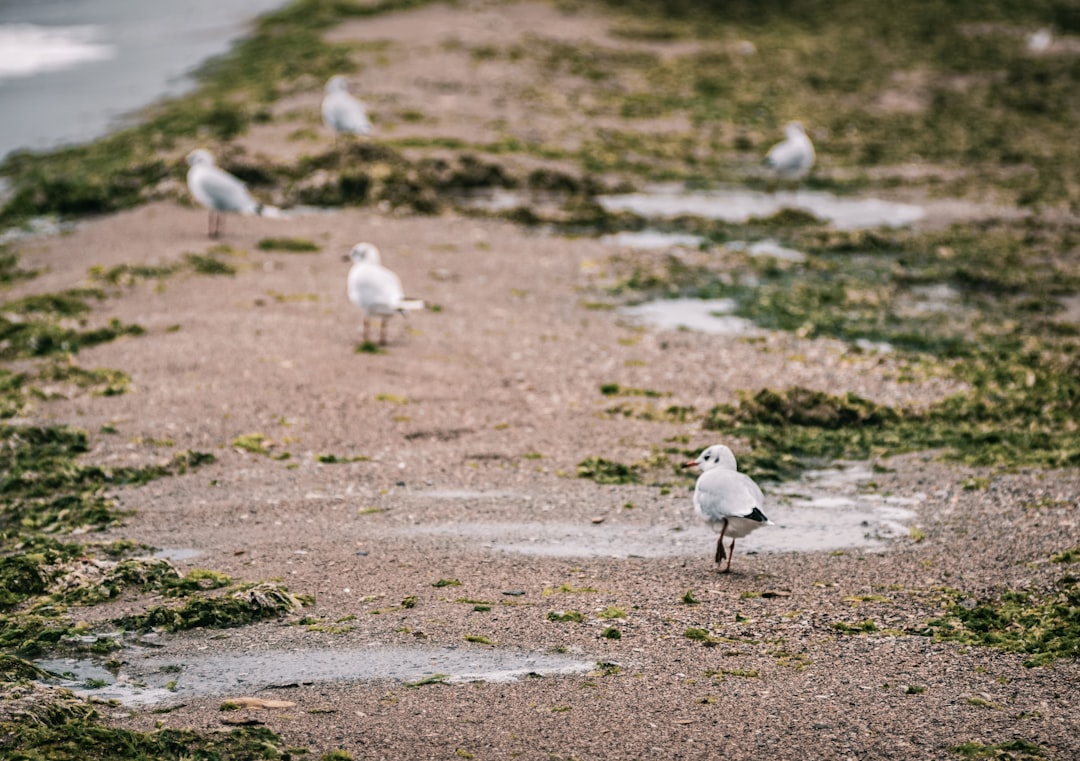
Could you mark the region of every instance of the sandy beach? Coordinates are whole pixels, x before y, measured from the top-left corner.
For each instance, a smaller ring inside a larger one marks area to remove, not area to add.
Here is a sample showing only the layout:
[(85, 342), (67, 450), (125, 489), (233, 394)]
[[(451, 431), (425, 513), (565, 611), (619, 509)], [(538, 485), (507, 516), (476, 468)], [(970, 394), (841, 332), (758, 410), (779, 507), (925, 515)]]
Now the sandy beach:
[[(236, 270), (230, 275), (181, 274), (113, 286), (86, 320), (139, 324), (146, 332), (78, 352), (80, 366), (118, 368), (132, 378), (127, 392), (116, 396), (78, 394), (33, 404), (21, 422), (71, 425), (90, 432), (89, 462), (111, 467), (152, 464), (183, 450), (210, 452), (217, 461), (180, 475), (109, 492), (129, 516), (94, 540), (127, 539), (164, 550), (181, 572), (204, 567), (248, 582), (275, 579), (314, 602), (289, 617), (239, 628), (155, 634), (116, 655), (125, 671), (151, 684), (164, 664), (178, 664), (172, 701), (98, 707), (108, 725), (147, 732), (165, 727), (217, 734), (241, 718), (265, 727), (314, 758), (339, 749), (356, 758), (951, 759), (965, 742), (1001, 751), (1020, 738), (1046, 754), (979, 757), (1068, 759), (1080, 755), (1079, 665), (1074, 657), (1028, 668), (1024, 655), (918, 635), (947, 605), (946, 589), (974, 601), (1002, 589), (1047, 590), (1067, 569), (1047, 558), (1080, 542), (1077, 470), (971, 468), (927, 452), (835, 466), (852, 477), (816, 491), (817, 498), (870, 499), (873, 525), (854, 526), (852, 546), (829, 546), (800, 529), (798, 491), (814, 492), (814, 483), (764, 484), (772, 525), (739, 542), (730, 575), (715, 572), (714, 536), (692, 511), (692, 477), (669, 474), (670, 486), (603, 484), (577, 476), (582, 461), (638, 462), (725, 442), (741, 457), (749, 448), (699, 421), (645, 414), (649, 404), (706, 410), (739, 401), (741, 390), (796, 386), (828, 393), (850, 392), (885, 405), (927, 406), (963, 388), (941, 374), (910, 383), (896, 354), (858, 351), (841, 341), (767, 330), (747, 335), (652, 329), (596, 302), (616, 255), (644, 255), (607, 242), (450, 210), (426, 216), (377, 206), (291, 212), (284, 220), (230, 216), (221, 241), (206, 238), (206, 213), (172, 180), (172, 198), (79, 223), (71, 232), (16, 243), (22, 265), (42, 274), (12, 287), (10, 298), (95, 285), (91, 269), (176, 262), (189, 253), (213, 255)], [(370, 43), (358, 53), (369, 66), (357, 79), (384, 137), (481, 139), (497, 117), (537, 142), (569, 148), (585, 134), (566, 103), (537, 112), (519, 98), (538, 72), (471, 59), (467, 50), (536, 33), (561, 42), (617, 43), (599, 12), (564, 13), (549, 5), (465, 3), (466, 9), (440, 4), (341, 25), (327, 35), (336, 42), (392, 41), (392, 54)], [(358, 352), (360, 315), (346, 300), (344, 255), (359, 241), (371, 241), (425, 310), (391, 320), (389, 345), (379, 353)], [(321, 82), (274, 105), (274, 116), (227, 147), (250, 162), (287, 163), (334, 141), (317, 120)], [(91, 624), (145, 608), (147, 596), (122, 595), (78, 613)], [(289, 707), (222, 712), (222, 703), (242, 696), (288, 701)], [(259, 241), (279, 236), (312, 241), (315, 252), (262, 251)], [(392, 670), (409, 656), (438, 677), (423, 685)], [(634, 41), (625, 46), (675, 54), (694, 43)], [(316, 660), (337, 655), (338, 671), (356, 679), (319, 677)], [(605, 395), (608, 385), (655, 391), (657, 398)], [(650, 130), (682, 130), (679, 120), (657, 119)], [(198, 669), (229, 675), (217, 689)], [(166, 152), (176, 166), (194, 142)], [(508, 158), (505, 164), (525, 173), (533, 160)], [(920, 202), (919, 193), (906, 189), (895, 200)], [(255, 435), (259, 452), (236, 444)], [(426, 121), (401, 118), (422, 108)]]

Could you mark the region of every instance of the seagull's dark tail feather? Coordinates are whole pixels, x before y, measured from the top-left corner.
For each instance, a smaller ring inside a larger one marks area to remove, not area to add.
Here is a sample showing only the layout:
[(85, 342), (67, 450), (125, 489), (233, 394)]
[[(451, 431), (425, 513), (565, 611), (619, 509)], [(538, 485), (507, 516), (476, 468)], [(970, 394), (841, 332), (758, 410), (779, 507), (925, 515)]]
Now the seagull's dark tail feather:
[(759, 508), (755, 507), (750, 514), (743, 516), (744, 518), (756, 521), (762, 523), (768, 523), (769, 519), (763, 514)]

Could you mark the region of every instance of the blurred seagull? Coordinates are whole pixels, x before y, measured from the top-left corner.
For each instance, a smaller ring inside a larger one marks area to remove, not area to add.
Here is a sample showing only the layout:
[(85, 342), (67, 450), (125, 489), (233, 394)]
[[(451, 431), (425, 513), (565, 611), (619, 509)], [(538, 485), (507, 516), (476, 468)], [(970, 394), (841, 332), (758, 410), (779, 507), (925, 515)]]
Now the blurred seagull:
[(379, 250), (370, 243), (362, 242), (354, 245), (348, 257), (354, 262), (348, 275), (347, 289), (349, 300), (363, 311), (363, 342), (369, 341), (369, 321), (373, 316), (381, 319), (379, 344), (384, 346), (387, 342), (386, 335), (388, 318), (394, 314), (424, 308), (423, 300), (404, 299), (401, 281), (395, 273), (381, 265)]
[(325, 87), (325, 94), (322, 103), (322, 117), (325, 125), (339, 135), (343, 134), (366, 135), (370, 134), (372, 127), (363, 103), (349, 94), (347, 78), (341, 75), (335, 75), (329, 79)]
[(775, 145), (769, 150), (764, 162), (776, 175), (779, 179), (797, 182), (809, 173), (815, 162), (815, 150), (801, 123), (791, 122), (785, 126), (786, 139)]
[(693, 499), (695, 508), (713, 530), (719, 532), (714, 562), (718, 564), (725, 558), (724, 537), (728, 536), (733, 539), (726, 556), (728, 562), (721, 572), (729, 572), (736, 539), (741, 538), (763, 525), (772, 523), (763, 513), (764, 497), (759, 487), (751, 478), (737, 471), (736, 459), (731, 450), (723, 445), (713, 445), (704, 450), (697, 458), (686, 463), (684, 467), (698, 467), (702, 472), (696, 483)]
[(192, 194), (199, 203), (209, 209), (209, 237), (214, 238), (219, 237), (224, 231), (224, 214), (229, 212), (270, 217), (281, 217), (281, 210), (275, 207), (262, 204), (253, 198), (242, 181), (216, 166), (213, 156), (203, 148), (192, 151), (185, 160), (190, 167), (187, 176), (187, 184)]

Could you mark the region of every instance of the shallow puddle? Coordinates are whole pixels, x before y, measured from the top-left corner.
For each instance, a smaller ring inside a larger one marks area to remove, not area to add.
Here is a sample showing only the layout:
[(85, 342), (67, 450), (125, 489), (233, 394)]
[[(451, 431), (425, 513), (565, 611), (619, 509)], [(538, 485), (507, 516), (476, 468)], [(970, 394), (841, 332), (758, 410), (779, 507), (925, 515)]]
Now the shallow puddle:
[(874, 198), (842, 197), (819, 191), (804, 191), (769, 193), (736, 188), (707, 191), (688, 191), (678, 185), (656, 185), (641, 193), (600, 196), (596, 199), (607, 211), (618, 212), (627, 211), (649, 218), (670, 218), (685, 215), (742, 223), (752, 218), (767, 218), (786, 208), (806, 211), (840, 229), (855, 229), (881, 227), (900, 227), (913, 224), (927, 216), (924, 207)]
[(599, 240), (605, 244), (630, 248), (645, 249), (662, 249), (679, 246), (690, 248), (698, 248), (703, 241), (702, 237), (681, 233), (673, 233), (654, 230), (641, 230), (643, 231), (623, 232), (601, 236)]
[(770, 238), (752, 243), (741, 241), (731, 241), (725, 245), (731, 251), (744, 252), (753, 257), (765, 257), (794, 262), (802, 262), (806, 260), (806, 254), (797, 250), (785, 247), (775, 240)]
[(639, 323), (660, 330), (688, 329), (707, 333), (729, 335), (743, 335), (761, 332), (752, 321), (730, 314), (738, 307), (733, 299), (720, 299), (708, 300), (689, 298), (674, 299), (661, 299), (619, 309), (620, 313)]
[(203, 551), (192, 548), (161, 548), (154, 553), (154, 557), (164, 559), (171, 561), (180, 561), (193, 559), (202, 555)]
[(241, 654), (202, 654), (168, 657), (158, 651), (124, 650), (124, 664), (116, 675), (92, 659), (60, 659), (36, 661), (39, 667), (64, 677), (54, 682), (84, 696), (116, 700), (126, 706), (145, 706), (206, 696), (245, 697), (261, 690), (318, 683), (384, 680), (411, 682), (435, 678), (448, 682), (505, 682), (532, 675), (549, 676), (585, 673), (595, 667), (595, 662), (546, 653), (507, 651), (493, 647), (471, 646), (445, 648), (372, 645), (365, 648), (286, 650)]
[[(907, 535), (917, 516), (913, 508), (924, 496), (905, 498), (860, 492), (860, 484), (873, 479), (873, 473), (863, 464), (850, 467), (809, 472), (791, 484), (766, 485), (766, 512), (776, 526), (766, 526), (738, 542), (738, 552), (826, 552), (846, 550), (883, 551), (892, 539)], [(715, 545), (715, 535), (694, 513), (689, 490), (683, 500), (649, 525), (622, 521), (619, 513), (599, 524), (558, 522), (481, 522), (410, 526), (408, 533), (460, 538), (489, 550), (547, 557), (579, 557), (650, 558), (710, 555)]]

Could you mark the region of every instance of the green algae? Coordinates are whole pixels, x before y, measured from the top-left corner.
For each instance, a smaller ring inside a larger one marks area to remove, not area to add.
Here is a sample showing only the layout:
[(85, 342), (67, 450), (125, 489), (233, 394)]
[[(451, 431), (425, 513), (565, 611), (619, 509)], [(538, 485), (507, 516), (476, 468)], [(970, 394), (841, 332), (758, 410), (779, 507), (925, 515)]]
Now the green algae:
[(950, 748), (950, 752), (964, 758), (973, 759), (989, 759), (993, 761), (1041, 761), (1048, 757), (1042, 747), (1029, 741), (1021, 739), (1016, 739), (990, 745), (979, 742), (973, 741), (957, 745)]
[(282, 586), (276, 583), (264, 582), (256, 585), (242, 585), (239, 589), (221, 597), (192, 597), (179, 607), (155, 606), (143, 613), (116, 619), (115, 623), (126, 630), (143, 632), (158, 629), (166, 631), (178, 631), (199, 628), (233, 628), (271, 619), (276, 619), (300, 609), (304, 602), (290, 593)]
[(202, 275), (235, 275), (237, 271), (236, 267), (218, 257), (215, 252), (205, 254), (189, 253), (184, 254), (184, 262), (196, 273)]
[(237, 728), (226, 733), (200, 734), (185, 730), (163, 729), (146, 733), (105, 726), (96, 712), (90, 711), (85, 717), (41, 722), (0, 722), (0, 732), (4, 737), (4, 748), (17, 751), (13, 757), (24, 761), (154, 761), (158, 759), (216, 761), (248, 759), (287, 759), (291, 757), (285, 750), (284, 742), (270, 730), (259, 727)]
[(1080, 379), (1070, 374), (1044, 375), (1029, 384), (1028, 369), (1007, 373), (991, 366), (981, 373), (969, 365), (964, 373), (975, 382), (969, 392), (953, 395), (924, 409), (884, 407), (850, 394), (836, 396), (797, 387), (779, 391), (766, 388), (754, 394), (746, 393), (737, 405), (717, 405), (704, 417), (703, 428), (722, 431), (751, 442), (751, 452), (741, 459), (746, 471), (767, 478), (788, 478), (811, 466), (839, 459), (864, 459), (922, 450), (943, 450), (943, 456), (973, 465), (1071, 467), (1080, 464), (1080, 446), (1071, 427), (1080, 395)]
[(306, 253), (316, 253), (321, 251), (321, 247), (315, 243), (307, 239), (288, 237), (262, 238), (257, 244), (258, 250), (273, 252)]
[(585, 621), (585, 616), (580, 612), (572, 610), (568, 610), (563, 612), (549, 611), (546, 616), (547, 620), (554, 622), (560, 622), (581, 623)]
[(1033, 667), (1047, 665), (1060, 658), (1075, 658), (1080, 656), (1080, 580), (1072, 576), (1064, 576), (1055, 582), (1052, 589), (1044, 592), (1009, 590), (994, 596), (975, 601), (955, 591), (946, 592), (944, 614), (928, 622), (926, 627), (914, 632), (940, 640), (991, 647), (1024, 655), (1024, 666)]
[(577, 476), (581, 478), (587, 478), (595, 481), (600, 484), (622, 484), (639, 483), (641, 479), (640, 472), (632, 466), (597, 457), (592, 457), (584, 460), (577, 465)]

